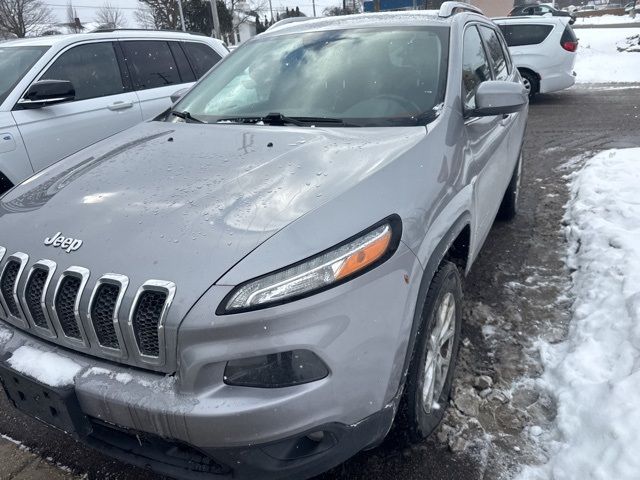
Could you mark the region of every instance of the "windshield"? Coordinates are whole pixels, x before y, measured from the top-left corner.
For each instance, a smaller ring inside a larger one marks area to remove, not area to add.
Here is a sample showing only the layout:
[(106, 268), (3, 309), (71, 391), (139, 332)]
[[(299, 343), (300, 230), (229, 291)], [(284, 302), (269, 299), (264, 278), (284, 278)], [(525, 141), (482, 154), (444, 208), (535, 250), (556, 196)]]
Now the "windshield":
[(8, 46), (4, 47), (0, 46), (0, 104), (5, 100), (13, 88), (27, 72), (48, 49), (50, 47), (42, 46), (18, 46), (14, 47)]
[(414, 125), (432, 120), (444, 99), (448, 45), (448, 27), (401, 28), (335, 30), (259, 38), (246, 44), (223, 61), (175, 106), (176, 116), (169, 116), (170, 121), (196, 121), (229, 123), (256, 121), (275, 112), (282, 118), (307, 120), (309, 125), (321, 123), (324, 118), (328, 123), (361, 126)]

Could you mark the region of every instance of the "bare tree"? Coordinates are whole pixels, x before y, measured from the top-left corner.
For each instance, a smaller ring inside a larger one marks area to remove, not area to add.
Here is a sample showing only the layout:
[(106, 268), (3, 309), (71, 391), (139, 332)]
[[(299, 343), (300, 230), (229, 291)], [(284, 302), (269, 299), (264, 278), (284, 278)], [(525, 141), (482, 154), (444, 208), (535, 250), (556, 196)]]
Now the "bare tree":
[(134, 16), (139, 27), (146, 29), (156, 29), (161, 27), (158, 24), (157, 26), (153, 10), (149, 7), (145, 5), (141, 5), (134, 13)]
[(21, 38), (30, 35), (37, 35), (48, 28), (52, 22), (53, 16), (51, 10), (40, 0), (0, 0), (0, 31), (15, 35)]
[(75, 33), (81, 33), (84, 29), (80, 23), (78, 14), (71, 1), (71, 0), (67, 4), (67, 26), (70, 32)]
[(124, 12), (120, 9), (114, 6), (110, 2), (105, 2), (101, 8), (97, 12), (94, 21), (98, 23), (102, 26), (105, 26), (109, 28), (122, 28), (127, 26), (127, 20)]
[(146, 26), (152, 23), (154, 28), (159, 29), (164, 29), (175, 30), (179, 29), (179, 25), (180, 19), (178, 5), (176, 0), (138, 0), (144, 5), (136, 11), (135, 15), (138, 22)]

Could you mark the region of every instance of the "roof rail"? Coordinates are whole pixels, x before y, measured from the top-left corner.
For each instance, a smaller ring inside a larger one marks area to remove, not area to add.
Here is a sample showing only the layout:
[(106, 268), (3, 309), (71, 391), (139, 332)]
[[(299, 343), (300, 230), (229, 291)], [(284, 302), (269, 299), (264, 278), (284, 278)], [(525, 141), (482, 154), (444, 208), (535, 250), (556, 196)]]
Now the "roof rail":
[(316, 17), (297, 16), (299, 17), (288, 17), (278, 21), (269, 27), (268, 28), (267, 30), (270, 30), (276, 27), (277, 27), (290, 23), (305, 21), (310, 20), (316, 18)]
[(438, 16), (442, 18), (446, 18), (451, 16), (465, 11), (479, 14), (484, 15), (483, 11), (477, 7), (470, 4), (457, 1), (444, 1), (439, 11)]
[(147, 32), (172, 33), (182, 33), (201, 36), (208, 36), (200, 32), (187, 31), (168, 29), (156, 29), (134, 28), (113, 28), (107, 27), (105, 28), (99, 27), (87, 33), (110, 33), (122, 31)]

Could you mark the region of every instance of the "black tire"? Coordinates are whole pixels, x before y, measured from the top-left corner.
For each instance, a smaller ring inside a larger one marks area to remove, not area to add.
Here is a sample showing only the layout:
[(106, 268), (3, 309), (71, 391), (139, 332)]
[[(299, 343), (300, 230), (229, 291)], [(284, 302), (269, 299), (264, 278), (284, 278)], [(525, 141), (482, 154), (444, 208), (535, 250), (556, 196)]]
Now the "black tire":
[(532, 100), (539, 91), (539, 81), (536, 75), (530, 71), (524, 70), (520, 70), (519, 72), (523, 80), (525, 87), (527, 87), (529, 99)]
[[(443, 417), (450, 397), (461, 333), (461, 324), (462, 294), (460, 274), (454, 263), (444, 261), (436, 273), (429, 288), (423, 307), (418, 335), (408, 373), (401, 419), (411, 442), (420, 442), (431, 434), (437, 428)], [(446, 348), (450, 353), (450, 359), (444, 380), (440, 393), (434, 393), (431, 398), (437, 398), (438, 407), (426, 411), (423, 401), (423, 395), (427, 357), (432, 350), (429, 346), (432, 334), (437, 323), (436, 316), (447, 297), (454, 302), (454, 311), (452, 316), (453, 328), (453, 334)]]
[(518, 203), (522, 172), (522, 152), (519, 157), (510, 181), (503, 198), (497, 216), (499, 220), (506, 221), (512, 220), (518, 214)]

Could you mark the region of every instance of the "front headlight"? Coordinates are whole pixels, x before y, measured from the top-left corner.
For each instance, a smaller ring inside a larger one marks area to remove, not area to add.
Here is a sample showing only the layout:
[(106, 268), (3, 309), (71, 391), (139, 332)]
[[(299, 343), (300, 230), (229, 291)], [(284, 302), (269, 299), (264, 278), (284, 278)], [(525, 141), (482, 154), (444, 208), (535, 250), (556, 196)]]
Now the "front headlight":
[(338, 285), (366, 272), (388, 259), (396, 251), (401, 235), (401, 222), (398, 216), (394, 215), (342, 243), (308, 259), (280, 270), (249, 281), (236, 287), (223, 301), (216, 314), (235, 313), (269, 307), (298, 299)]

